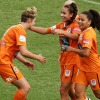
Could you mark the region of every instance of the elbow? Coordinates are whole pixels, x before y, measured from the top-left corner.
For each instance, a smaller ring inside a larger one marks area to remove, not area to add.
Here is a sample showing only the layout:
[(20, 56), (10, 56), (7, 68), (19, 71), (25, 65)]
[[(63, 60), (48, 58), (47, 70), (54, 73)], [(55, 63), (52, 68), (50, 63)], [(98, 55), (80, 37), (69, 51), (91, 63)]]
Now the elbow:
[(22, 56), (26, 57), (26, 52), (22, 51), (23, 52), (20, 52)]
[(89, 53), (85, 53), (81, 56), (88, 57), (89, 55)]

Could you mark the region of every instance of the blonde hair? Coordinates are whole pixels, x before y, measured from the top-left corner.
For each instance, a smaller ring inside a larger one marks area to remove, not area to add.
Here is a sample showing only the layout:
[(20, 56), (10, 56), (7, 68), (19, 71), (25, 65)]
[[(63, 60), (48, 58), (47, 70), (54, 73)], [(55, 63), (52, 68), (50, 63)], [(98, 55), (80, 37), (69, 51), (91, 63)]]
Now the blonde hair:
[(30, 7), (28, 8), (22, 13), (21, 18), (21, 22), (26, 22), (28, 18), (34, 19), (35, 18), (37, 14), (37, 10), (36, 7), (32, 6), (34, 7)]
[(75, 3), (75, 1), (71, 0), (67, 0), (64, 4), (64, 5), (68, 5), (72, 3)]

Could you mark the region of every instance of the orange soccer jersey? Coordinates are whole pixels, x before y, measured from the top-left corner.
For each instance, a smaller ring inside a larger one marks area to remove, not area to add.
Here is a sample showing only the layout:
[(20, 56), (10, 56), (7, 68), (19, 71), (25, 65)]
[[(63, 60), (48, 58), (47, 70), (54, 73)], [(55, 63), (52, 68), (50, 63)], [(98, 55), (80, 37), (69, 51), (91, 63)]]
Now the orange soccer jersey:
[(100, 61), (99, 54), (97, 48), (97, 43), (95, 30), (91, 27), (89, 28), (83, 32), (84, 33), (80, 35), (79, 40), (79, 49), (83, 49), (81, 48), (86, 47), (90, 49), (90, 53), (88, 57), (80, 57), (81, 61), (81, 66), (79, 66), (81, 70), (85, 71), (86, 72), (96, 72), (100, 71)]
[(18, 44), (19, 45), (27, 46), (26, 45), (26, 33), (23, 27), (23, 25), (22, 27), (19, 23), (19, 25), (13, 26), (8, 29), (5, 33), (0, 42), (0, 64), (10, 64), (14, 58), (14, 53), (18, 52), (19, 50)]
[[(66, 46), (70, 46), (69, 45), (75, 48), (78, 48), (78, 42), (70, 39), (68, 38), (64, 35), (59, 35), (60, 42), (61, 48), (61, 57), (60, 62), (61, 60), (61, 65), (65, 65), (76, 64), (78, 61), (78, 55), (72, 52), (66, 52), (65, 50)], [(77, 22), (74, 22), (67, 26), (65, 26), (65, 22), (61, 22), (63, 23), (60, 23), (50, 28), (48, 28), (48, 32), (51, 33), (53, 29), (56, 29), (54, 28), (59, 29), (66, 31), (70, 34), (76, 33), (81, 34), (81, 31), (79, 27)]]

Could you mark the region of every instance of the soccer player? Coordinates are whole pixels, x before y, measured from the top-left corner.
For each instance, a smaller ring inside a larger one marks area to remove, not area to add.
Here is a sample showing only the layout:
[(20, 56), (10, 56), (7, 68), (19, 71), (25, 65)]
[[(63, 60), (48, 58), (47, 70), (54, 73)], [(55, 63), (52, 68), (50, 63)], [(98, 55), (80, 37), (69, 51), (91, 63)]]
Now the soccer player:
[(78, 77), (77, 75), (75, 87), (76, 93), (76, 97), (77, 99), (75, 100), (85, 100), (83, 95), (88, 85), (90, 84), (92, 90), (95, 96), (100, 99), (100, 59), (97, 47), (97, 44), (96, 33), (94, 29), (95, 28), (100, 31), (100, 16), (98, 12), (94, 10), (91, 9), (91, 10), (83, 12), (80, 14), (78, 24), (79, 22), (79, 27), (80, 27), (83, 33), (79, 36), (79, 41), (78, 39), (79, 44), (78, 45), (79, 49), (74, 48), (70, 46), (69, 45), (66, 49), (67, 52), (73, 52), (79, 55), (80, 57), (80, 63)]
[[(52, 34), (56, 32), (57, 31), (64, 31), (66, 34), (67, 35), (61, 34), (59, 36), (61, 47), (61, 54), (59, 58), (59, 60), (61, 68), (61, 86), (60, 88), (61, 100), (69, 100), (69, 96), (69, 92), (72, 92), (70, 93), (70, 94), (74, 94), (73, 95), (72, 100), (75, 100), (75, 96), (75, 91), (71, 91), (68, 91), (72, 88), (74, 89), (73, 84), (74, 86), (75, 79), (77, 72), (78, 68), (77, 65), (78, 59), (78, 55), (74, 53), (72, 53), (66, 52), (66, 46), (70, 45), (74, 47), (78, 48), (78, 42), (77, 42), (79, 34), (81, 34), (81, 31), (79, 27), (77, 21), (76, 23), (75, 19), (77, 15), (78, 9), (76, 3), (73, 2), (73, 3), (66, 5), (62, 8), (61, 12), (62, 22), (55, 25), (50, 28), (35, 27), (31, 27), (31, 30), (37, 32), (41, 34), (47, 34), (52, 33)], [(57, 29), (58, 29), (58, 30), (54, 30)], [(72, 93), (73, 92), (74, 92), (74, 93)]]
[[(28, 93), (30, 89), (30, 86), (26, 79), (24, 77), (19, 70), (13, 63), (12, 61), (15, 57), (20, 61), (24, 63), (26, 65), (31, 69), (35, 68), (34, 67), (34, 65), (30, 62), (24, 59), (22, 56), (33, 59), (40, 61), (43, 65), (46, 61), (46, 58), (44, 57), (40, 54), (38, 55), (34, 54), (27, 50), (26, 45), (26, 39), (27, 35), (26, 34), (26, 30), (27, 30), (32, 26), (35, 24), (36, 17), (37, 11), (35, 7), (31, 7), (29, 8), (22, 13), (21, 18), (21, 23), (17, 25), (11, 26), (5, 33), (0, 41), (0, 75), (3, 79), (5, 81), (9, 83), (11, 83), (18, 88), (18, 90), (15, 94), (13, 100), (26, 100), (26, 96)], [(18, 53), (19, 51), (20, 53), (20, 54)]]

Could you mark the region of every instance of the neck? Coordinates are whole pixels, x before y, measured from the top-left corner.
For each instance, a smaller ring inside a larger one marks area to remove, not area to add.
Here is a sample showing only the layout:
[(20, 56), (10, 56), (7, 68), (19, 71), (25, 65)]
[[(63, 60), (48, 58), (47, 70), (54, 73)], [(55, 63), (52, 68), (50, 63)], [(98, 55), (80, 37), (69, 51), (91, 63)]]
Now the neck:
[(28, 24), (24, 22), (19, 23), (22, 25), (25, 30), (29, 29), (28, 28)]

